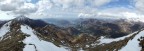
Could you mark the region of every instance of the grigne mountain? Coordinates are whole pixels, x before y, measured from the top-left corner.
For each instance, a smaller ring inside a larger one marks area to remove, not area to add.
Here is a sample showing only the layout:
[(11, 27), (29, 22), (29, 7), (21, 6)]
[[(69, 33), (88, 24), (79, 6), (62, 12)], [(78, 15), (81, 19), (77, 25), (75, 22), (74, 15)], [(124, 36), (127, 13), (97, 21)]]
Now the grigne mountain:
[(0, 23), (0, 51), (144, 51), (144, 22), (140, 21), (136, 21), (135, 19), (110, 19), (112, 20), (107, 19), (89, 18), (80, 18), (71, 20), (61, 19), (55, 19), (51, 18), (47, 19), (31, 19), (24, 16), (20, 16), (10, 20), (5, 20), (7, 21), (1, 20)]

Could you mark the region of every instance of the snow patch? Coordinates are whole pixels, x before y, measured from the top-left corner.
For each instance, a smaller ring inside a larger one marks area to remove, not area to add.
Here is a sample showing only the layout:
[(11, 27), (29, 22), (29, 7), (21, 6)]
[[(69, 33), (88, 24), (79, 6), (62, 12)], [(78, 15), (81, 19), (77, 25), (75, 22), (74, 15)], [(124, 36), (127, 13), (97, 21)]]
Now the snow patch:
[(35, 49), (33, 47), (29, 48), (27, 47), (31, 46), (28, 44), (32, 44), (36, 46), (35, 50), (42, 51), (69, 51), (64, 48), (61, 48), (54, 45), (53, 43), (42, 40), (41, 40), (33, 33), (36, 31), (32, 30), (33, 29), (28, 26), (21, 25), (21, 30), (22, 32), (27, 34), (31, 36), (25, 38), (23, 41), (26, 45), (24, 49), (22, 50), (25, 51), (32, 51), (28, 49)]
[(102, 44), (106, 43), (106, 44), (116, 41), (124, 40), (125, 38), (129, 37), (138, 32), (139, 31), (135, 32), (126, 36), (125, 36), (118, 38), (112, 39), (114, 38), (104, 38), (102, 35), (101, 37), (99, 41), (101, 42), (98, 44)]
[(141, 47), (139, 45), (139, 41), (136, 39), (138, 39), (142, 36), (144, 36), (144, 30), (142, 31), (138, 34), (131, 40), (128, 41), (127, 45), (123, 47), (120, 51), (141, 51)]
[(36, 51), (35, 47), (32, 45), (26, 45), (24, 49), (22, 50), (25, 51)]

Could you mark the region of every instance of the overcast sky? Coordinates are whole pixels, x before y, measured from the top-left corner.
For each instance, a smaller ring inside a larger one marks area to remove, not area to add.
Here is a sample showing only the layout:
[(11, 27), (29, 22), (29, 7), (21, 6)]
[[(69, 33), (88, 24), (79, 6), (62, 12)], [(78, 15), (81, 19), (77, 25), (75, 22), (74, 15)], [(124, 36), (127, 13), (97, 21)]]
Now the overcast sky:
[(144, 0), (0, 0), (0, 19), (10, 19), (14, 18), (19, 15), (24, 15), (31, 18), (76, 18), (81, 17), (85, 18), (90, 17), (107, 17), (120, 18), (118, 17), (123, 18), (130, 18), (128, 17), (137, 18), (143, 18), (144, 16), (143, 17), (144, 11)]

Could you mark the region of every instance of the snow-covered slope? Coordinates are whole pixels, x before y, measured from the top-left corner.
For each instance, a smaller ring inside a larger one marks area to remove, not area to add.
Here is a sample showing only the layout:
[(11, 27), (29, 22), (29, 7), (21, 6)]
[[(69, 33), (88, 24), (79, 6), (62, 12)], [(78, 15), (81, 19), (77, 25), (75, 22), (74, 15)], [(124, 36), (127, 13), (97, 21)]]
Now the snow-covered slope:
[(144, 30), (142, 31), (138, 34), (131, 40), (128, 41), (127, 45), (123, 47), (120, 51), (141, 51), (141, 47), (139, 45), (139, 41), (136, 39), (138, 39), (142, 36), (144, 36)]
[(0, 34), (1, 40), (5, 34), (10, 30), (10, 27), (9, 27), (11, 23), (11, 21), (7, 23), (2, 26), (0, 30)]
[(31, 28), (30, 27), (25, 25), (26, 26), (22, 25), (21, 26), (21, 31), (26, 34), (31, 36), (25, 38), (23, 41), (26, 45), (24, 49), (22, 50), (25, 51), (36, 51), (34, 50), (41, 51), (68, 51), (64, 48), (55, 46), (54, 44), (40, 39), (34, 34), (35, 31)]

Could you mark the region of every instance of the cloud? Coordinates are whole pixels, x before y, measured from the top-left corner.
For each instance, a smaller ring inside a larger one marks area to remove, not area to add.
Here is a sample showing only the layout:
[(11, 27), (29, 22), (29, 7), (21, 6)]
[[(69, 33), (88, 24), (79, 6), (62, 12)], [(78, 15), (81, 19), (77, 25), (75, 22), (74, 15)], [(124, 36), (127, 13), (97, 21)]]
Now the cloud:
[(41, 0), (36, 4), (38, 7), (38, 12), (41, 12), (46, 11), (52, 8), (53, 6), (53, 4), (49, 1), (51, 0)]
[(12, 13), (10, 14), (21, 15), (25, 15), (36, 12), (37, 10), (37, 8), (35, 4), (29, 3), (31, 0), (0, 0), (0, 10), (3, 11), (7, 11)]
[(26, 0), (26, 2), (31, 2), (33, 0)]
[(139, 19), (144, 19), (144, 15), (135, 10), (121, 7), (117, 8), (109, 8), (102, 10), (98, 10), (97, 12), (93, 13), (80, 13), (78, 16), (78, 17), (83, 18), (108, 18), (117, 19), (122, 18), (129, 19), (133, 19), (137, 18), (135, 19), (139, 18), (137, 19), (141, 18)]
[[(73, 15), (77, 15), (82, 12), (95, 12), (93, 11), (97, 10), (97, 8), (106, 4), (110, 2), (112, 0), (39, 0), (36, 4), (37, 7), (38, 5), (38, 10), (33, 14), (31, 15), (36, 15), (40, 17), (62, 17), (62, 15), (70, 15), (70, 14)], [(68, 12), (69, 14), (67, 14)]]
[(91, 1), (93, 5), (99, 7), (97, 6), (101, 6), (110, 2), (112, 0), (93, 0), (95, 1)]
[(3, 11), (10, 11), (15, 10), (20, 7), (20, 6), (24, 4), (24, 1), (22, 0), (1, 0), (0, 3), (0, 9)]
[(38, 10), (37, 9), (36, 5), (35, 5), (31, 3), (24, 3), (24, 5), (20, 7), (16, 10), (12, 11), (16, 14), (21, 14), (19, 15), (23, 14), (22, 15), (33, 13), (34, 13)]
[(144, 0), (133, 0), (135, 1), (135, 5), (136, 9), (140, 11), (140, 12), (144, 12), (144, 5), (143, 7), (144, 3)]
[[(27, 16), (36, 18), (40, 17), (44, 18), (42, 17), (131, 17), (129, 16), (133, 14), (136, 17), (135, 15), (138, 15), (137, 12), (134, 10), (129, 9), (124, 7), (125, 8), (118, 7), (110, 8), (102, 9), (98, 9), (101, 7), (115, 0), (39, 0), (38, 2), (34, 3), (31, 2), (34, 0), (0, 0), (0, 10), (3, 11), (8, 12), (15, 15), (27, 15)], [(143, 6), (144, 1), (142, 0), (134, 0), (134, 4), (137, 10), (144, 12), (142, 11), (144, 11), (144, 6)], [(136, 13), (137, 14), (134, 14), (132, 13)], [(128, 16), (125, 15), (130, 15)]]
[(90, 10), (92, 8), (96, 9), (96, 8), (106, 4), (110, 2), (112, 0), (40, 0), (34, 4), (33, 2), (32, 4), (32, 0), (0, 0), (0, 10), (3, 11), (7, 11), (11, 13), (11, 14), (18, 15), (28, 15), (28, 16), (32, 15), (36, 15), (40, 17), (44, 17), (54, 15), (69, 15), (64, 13), (72, 12), (72, 16), (73, 15), (80, 12), (88, 12), (88, 10)]
[(112, 0), (51, 0), (54, 4), (56, 6), (64, 8), (77, 7), (98, 7), (106, 4), (110, 2)]

